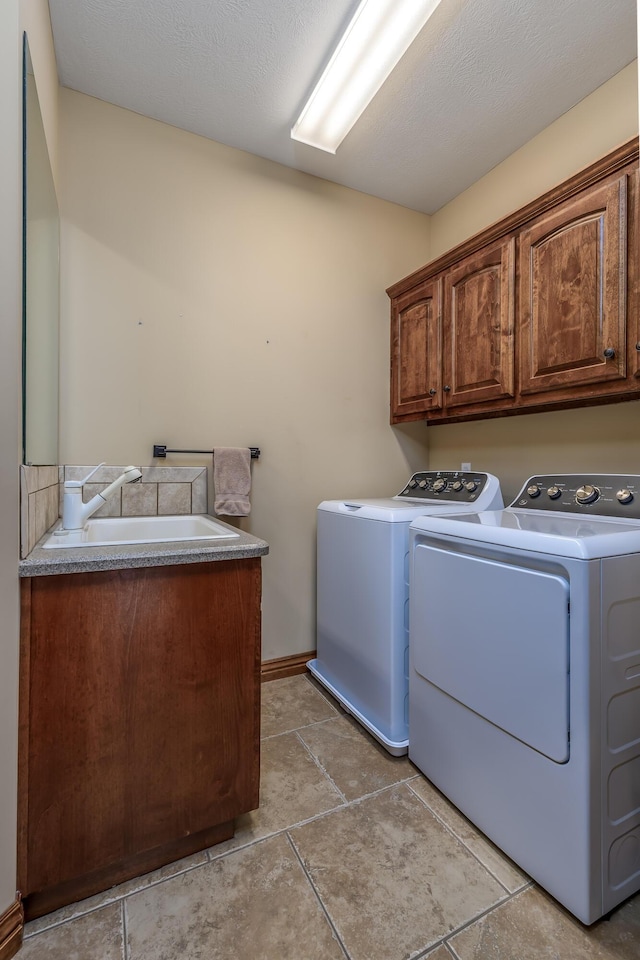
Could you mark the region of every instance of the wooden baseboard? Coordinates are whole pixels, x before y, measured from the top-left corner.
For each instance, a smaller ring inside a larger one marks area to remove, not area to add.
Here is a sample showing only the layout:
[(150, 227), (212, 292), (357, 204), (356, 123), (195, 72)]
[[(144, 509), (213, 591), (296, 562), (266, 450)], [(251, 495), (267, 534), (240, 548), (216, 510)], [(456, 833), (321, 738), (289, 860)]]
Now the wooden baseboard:
[(308, 652), (262, 662), (261, 671), (261, 681), (264, 682), (293, 676), (306, 673), (306, 664), (308, 660), (315, 658), (317, 651), (310, 651)]
[(20, 896), (14, 902), (0, 917), (0, 960), (10, 960), (18, 951), (22, 945), (24, 922), (24, 914)]

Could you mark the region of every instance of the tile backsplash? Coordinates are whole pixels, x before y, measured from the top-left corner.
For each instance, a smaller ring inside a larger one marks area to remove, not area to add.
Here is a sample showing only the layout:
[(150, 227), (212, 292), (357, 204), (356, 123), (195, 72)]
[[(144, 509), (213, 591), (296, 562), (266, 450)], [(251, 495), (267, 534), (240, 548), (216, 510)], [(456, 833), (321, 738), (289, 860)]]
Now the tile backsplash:
[[(168, 515), (183, 514), (207, 514), (207, 468), (203, 466), (189, 467), (139, 467), (142, 473), (142, 482), (128, 484), (121, 488), (95, 513), (95, 517)], [(64, 480), (78, 480), (86, 476), (92, 469), (91, 465), (67, 465), (63, 466), (21, 466), (21, 557), (25, 557), (61, 514)], [(109, 465), (100, 468), (83, 488), (83, 500), (87, 502), (121, 474), (126, 466)]]
[(29, 466), (21, 465), (20, 472), (21, 508), (20, 517), (21, 521), (20, 552), (21, 559), (25, 557), (59, 516), (59, 469), (58, 465), (46, 466)]

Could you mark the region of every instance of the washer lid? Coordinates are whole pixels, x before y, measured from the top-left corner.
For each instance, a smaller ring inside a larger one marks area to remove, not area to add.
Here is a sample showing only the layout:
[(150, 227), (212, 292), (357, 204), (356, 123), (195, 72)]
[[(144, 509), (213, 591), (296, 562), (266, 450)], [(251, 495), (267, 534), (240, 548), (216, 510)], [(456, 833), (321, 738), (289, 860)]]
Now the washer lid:
[(318, 511), (343, 514), (365, 519), (391, 523), (396, 522), (408, 523), (427, 514), (445, 513), (450, 514), (469, 510), (469, 504), (457, 504), (445, 501), (440, 501), (434, 504), (426, 502), (419, 503), (388, 498), (383, 499), (332, 501), (323, 501), (318, 507)]
[(622, 521), (600, 518), (507, 508), (501, 511), (488, 511), (481, 513), (458, 513), (454, 515), (426, 516), (414, 520), (411, 526), (417, 533), (432, 532), (449, 537), (505, 546), (559, 556), (583, 559), (594, 559), (640, 552), (640, 521)]

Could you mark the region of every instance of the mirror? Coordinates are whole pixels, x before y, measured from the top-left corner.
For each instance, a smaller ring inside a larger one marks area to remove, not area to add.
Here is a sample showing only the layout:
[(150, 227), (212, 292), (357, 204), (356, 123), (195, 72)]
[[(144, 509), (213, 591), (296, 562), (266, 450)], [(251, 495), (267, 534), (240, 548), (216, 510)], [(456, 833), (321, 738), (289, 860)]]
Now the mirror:
[(24, 34), (23, 67), (23, 357), (23, 463), (28, 464), (58, 464), (59, 273), (59, 217), (54, 183), (26, 34)]

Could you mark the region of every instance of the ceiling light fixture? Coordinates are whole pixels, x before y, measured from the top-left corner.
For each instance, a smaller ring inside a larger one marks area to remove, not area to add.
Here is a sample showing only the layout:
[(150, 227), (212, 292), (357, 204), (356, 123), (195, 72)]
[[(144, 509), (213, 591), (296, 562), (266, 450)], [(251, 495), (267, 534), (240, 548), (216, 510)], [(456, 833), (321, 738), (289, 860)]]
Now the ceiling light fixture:
[(291, 138), (333, 154), (408, 48), (438, 5), (441, 0), (362, 0), (300, 116), (291, 131)]

